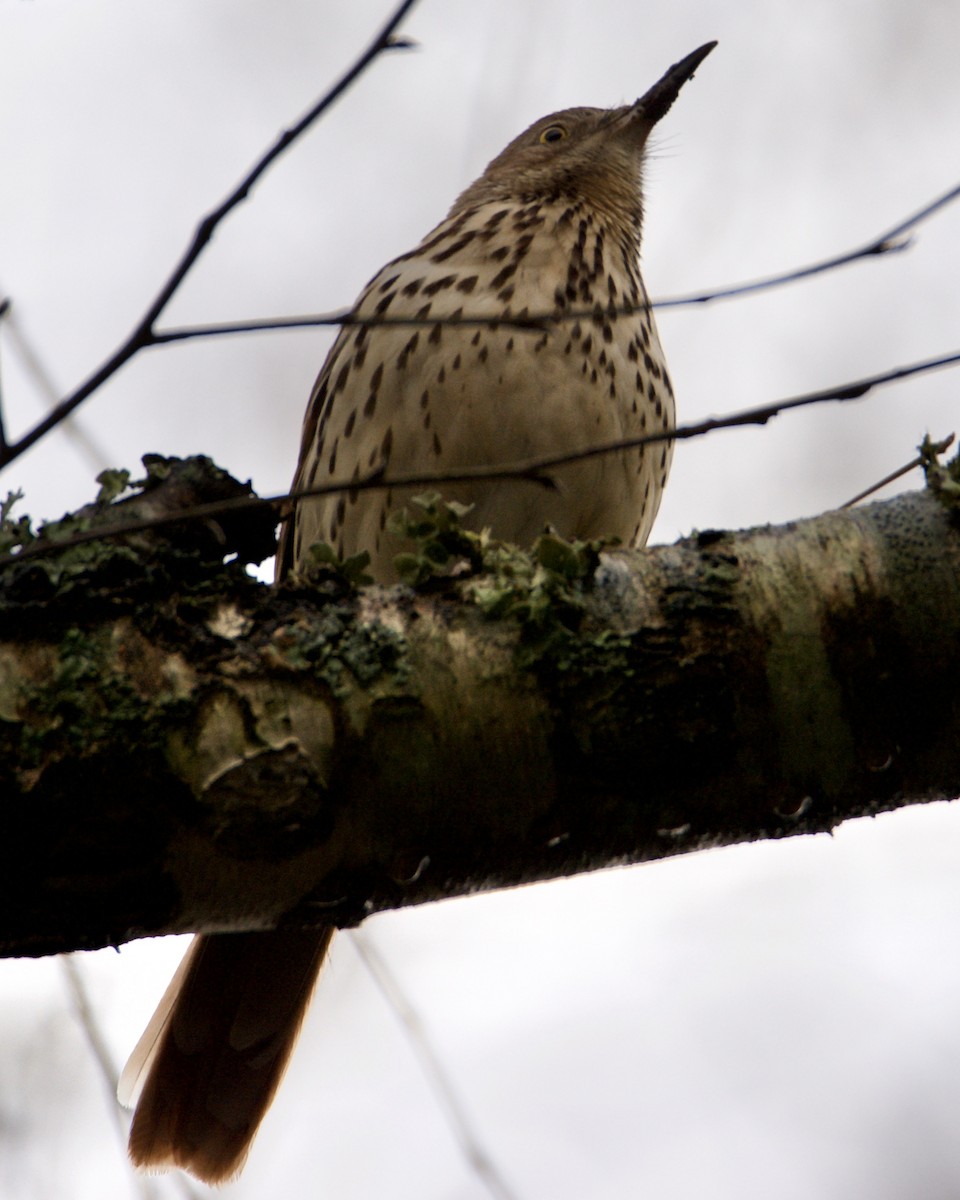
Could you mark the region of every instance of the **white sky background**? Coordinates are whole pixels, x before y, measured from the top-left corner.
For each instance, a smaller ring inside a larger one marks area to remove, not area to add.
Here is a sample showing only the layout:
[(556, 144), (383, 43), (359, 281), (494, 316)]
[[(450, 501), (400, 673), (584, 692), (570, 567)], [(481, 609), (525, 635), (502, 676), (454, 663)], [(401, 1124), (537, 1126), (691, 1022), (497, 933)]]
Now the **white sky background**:
[[(955, 929), (960, 896), (960, 809), (938, 805), (846, 826), (830, 837), (744, 847), (377, 918), (366, 928), (418, 1006), (487, 1148), (521, 1200), (732, 1199), (925, 1200), (960, 1194), (960, 962)], [(571, 105), (632, 101), (675, 60), (711, 37), (721, 42), (664, 121), (649, 168), (645, 276), (654, 296), (746, 279), (860, 245), (960, 179), (960, 7), (948, 0), (647, 0), (424, 0), (403, 28), (422, 48), (382, 59), (224, 225), (166, 315), (171, 324), (322, 311), (346, 306), (382, 262), (413, 245), (500, 148), (536, 116)], [(115, 347), (147, 305), (204, 214), (362, 48), (391, 5), (300, 0), (0, 0), (0, 288), (60, 389), (73, 387)], [(475, 1200), (487, 1194), (458, 1153), (402, 1033), (346, 938), (339, 940), (290, 1074), (231, 1198), (313, 1195), (348, 1200)], [(659, 317), (683, 421), (698, 419), (959, 349), (960, 206), (924, 226), (913, 250), (770, 294)], [(205, 453), (264, 492), (283, 490), (292, 475), (304, 402), (332, 334), (310, 330), (156, 348), (126, 367), (81, 410), (80, 422), (107, 457), (93, 464), (60, 432), (8, 469), (0, 489), (24, 488), (30, 513), (51, 517), (90, 498), (100, 465), (137, 466), (142, 452)], [(679, 447), (654, 541), (693, 529), (766, 523), (826, 510), (908, 460), (925, 430), (938, 437), (956, 428), (958, 374), (945, 371), (858, 402), (784, 416), (765, 429), (729, 432)], [(53, 962), (17, 962), (0, 968), (0, 1189), (3, 1200), (137, 1197), (99, 1080)], [(86, 957), (80, 962), (118, 1060), (131, 1048), (182, 948), (166, 941)], [(0, 335), (6, 421), (14, 436), (41, 416), (44, 403), (8, 336)], [(173, 1179), (153, 1184), (158, 1197), (183, 1195)]]

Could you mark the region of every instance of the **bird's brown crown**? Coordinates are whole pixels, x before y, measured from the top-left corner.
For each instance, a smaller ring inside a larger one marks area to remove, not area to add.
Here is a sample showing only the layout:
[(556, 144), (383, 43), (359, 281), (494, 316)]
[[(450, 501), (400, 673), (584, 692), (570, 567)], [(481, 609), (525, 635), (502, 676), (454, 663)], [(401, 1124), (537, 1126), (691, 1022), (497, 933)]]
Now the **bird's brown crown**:
[(487, 167), (483, 175), (458, 198), (451, 213), (493, 201), (528, 203), (572, 198), (581, 199), (619, 223), (638, 228), (642, 217), (642, 172), (643, 152), (652, 128), (670, 108), (680, 89), (716, 43), (708, 43), (670, 68), (658, 82), (632, 105), (608, 109), (584, 107), (572, 108), (543, 117), (514, 139)]

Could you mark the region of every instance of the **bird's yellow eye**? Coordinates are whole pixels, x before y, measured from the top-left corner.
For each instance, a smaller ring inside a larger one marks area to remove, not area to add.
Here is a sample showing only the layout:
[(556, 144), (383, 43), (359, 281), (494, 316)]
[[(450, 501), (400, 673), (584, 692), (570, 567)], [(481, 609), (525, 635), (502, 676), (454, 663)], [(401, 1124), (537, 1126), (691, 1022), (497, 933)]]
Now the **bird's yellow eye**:
[(541, 143), (546, 144), (554, 143), (564, 139), (568, 136), (566, 128), (560, 125), (555, 124), (549, 126), (542, 131), (539, 139)]

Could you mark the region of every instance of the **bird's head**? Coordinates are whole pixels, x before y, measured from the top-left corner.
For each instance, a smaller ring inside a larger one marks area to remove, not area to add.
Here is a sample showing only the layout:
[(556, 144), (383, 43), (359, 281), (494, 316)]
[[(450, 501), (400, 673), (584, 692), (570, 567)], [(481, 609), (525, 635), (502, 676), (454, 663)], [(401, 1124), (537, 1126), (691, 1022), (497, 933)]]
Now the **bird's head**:
[(641, 171), (644, 147), (654, 126), (666, 114), (684, 84), (717, 43), (711, 41), (670, 68), (660, 80), (632, 105), (609, 109), (582, 107), (569, 109), (543, 117), (514, 139), (488, 166), (482, 176), (463, 193), (454, 206), (454, 212), (478, 204), (500, 201), (527, 204), (545, 200), (584, 199), (597, 209), (638, 227), (642, 212)]

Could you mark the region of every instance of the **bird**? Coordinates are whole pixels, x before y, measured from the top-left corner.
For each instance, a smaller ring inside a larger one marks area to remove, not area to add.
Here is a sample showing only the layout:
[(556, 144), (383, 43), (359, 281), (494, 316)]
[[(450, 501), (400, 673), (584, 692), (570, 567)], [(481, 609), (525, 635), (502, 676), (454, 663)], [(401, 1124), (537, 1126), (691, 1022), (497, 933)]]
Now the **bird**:
[[(613, 108), (575, 107), (543, 117), (508, 144), (417, 246), (389, 262), (368, 283), (329, 352), (308, 401), (293, 494), (342, 481), (339, 492), (301, 496), (280, 536), (278, 576), (304, 566), (315, 543), (328, 543), (339, 557), (369, 552), (369, 572), (379, 584), (396, 582), (395, 558), (404, 545), (389, 518), (417, 489), (388, 486), (391, 475), (494, 466), (672, 430), (675, 420), (673, 391), (639, 266), (643, 210), (643, 162), (650, 133), (716, 43), (709, 42), (677, 62), (635, 103)], [(183, 1168), (210, 1185), (237, 1176), (284, 1071), (334, 930), (324, 929), (202, 934), (195, 938), (122, 1075), (121, 1097), (136, 1104), (128, 1145), (132, 1162), (142, 1169)], [(444, 494), (470, 507), (462, 521), (501, 539), (528, 546), (548, 525), (567, 538), (615, 537), (634, 547), (646, 542), (670, 468), (670, 439), (565, 463), (552, 472), (550, 489), (500, 477), (449, 484)], [(349, 487), (374, 473), (382, 480), (377, 490)]]

